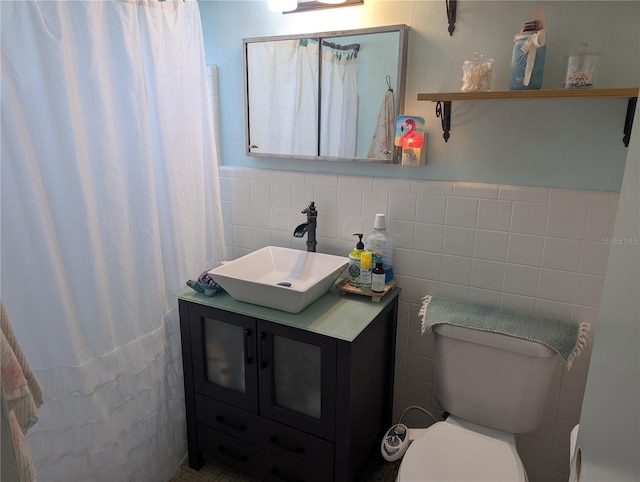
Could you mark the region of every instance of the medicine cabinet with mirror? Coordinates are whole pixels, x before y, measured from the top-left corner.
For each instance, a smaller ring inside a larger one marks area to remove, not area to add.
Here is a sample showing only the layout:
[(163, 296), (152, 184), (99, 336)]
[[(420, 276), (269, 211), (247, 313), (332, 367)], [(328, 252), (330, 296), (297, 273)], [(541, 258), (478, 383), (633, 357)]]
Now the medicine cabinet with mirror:
[(396, 116), (403, 113), (408, 31), (406, 24), (344, 31), (243, 39), (246, 130), (246, 155), (260, 157), (344, 161), (363, 161), (383, 163), (397, 163), (397, 157), (393, 142)]

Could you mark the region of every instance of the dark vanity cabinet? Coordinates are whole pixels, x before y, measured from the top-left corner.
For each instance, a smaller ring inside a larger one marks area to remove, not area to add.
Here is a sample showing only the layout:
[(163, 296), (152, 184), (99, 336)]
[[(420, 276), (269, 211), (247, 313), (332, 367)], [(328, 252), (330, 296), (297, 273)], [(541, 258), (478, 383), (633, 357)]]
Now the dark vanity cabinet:
[(341, 481), (364, 480), (378, 457), (381, 438), (391, 422), (397, 305), (397, 289), (377, 304), (363, 297), (343, 297), (331, 291), (299, 314), (292, 314), (235, 301), (225, 293), (209, 298), (189, 290), (178, 293), (183, 357), (189, 460), (191, 468), (200, 469), (204, 455), (252, 474), (262, 480), (285, 481)]

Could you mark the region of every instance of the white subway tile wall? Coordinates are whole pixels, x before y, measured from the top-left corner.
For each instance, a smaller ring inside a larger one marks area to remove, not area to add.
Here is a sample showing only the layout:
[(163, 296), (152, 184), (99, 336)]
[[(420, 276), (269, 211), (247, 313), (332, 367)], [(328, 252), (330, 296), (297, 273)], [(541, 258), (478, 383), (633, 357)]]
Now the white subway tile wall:
[[(376, 212), (387, 213), (389, 230), (395, 236), (394, 271), (401, 290), (395, 365), (394, 418), (408, 405), (419, 404), (438, 414), (440, 410), (433, 396), (433, 356), (432, 335), (420, 335), (419, 307), (424, 294), (454, 297), (470, 301), (595, 324), (597, 318), (619, 193), (474, 183), (376, 178), (254, 169), (223, 166), (220, 170), (226, 248), (230, 258), (236, 258), (269, 244), (305, 249), (305, 240), (293, 238), (293, 228), (307, 219), (301, 212), (313, 199), (318, 210), (318, 251), (346, 257), (356, 244), (353, 234), (371, 232)], [(519, 449), (531, 482), (566, 480), (569, 473), (569, 433), (579, 418), (590, 356), (590, 346), (569, 371), (559, 362), (552, 384), (542, 426), (534, 432), (518, 436)], [(417, 412), (406, 419), (410, 424), (427, 424), (428, 420)]]

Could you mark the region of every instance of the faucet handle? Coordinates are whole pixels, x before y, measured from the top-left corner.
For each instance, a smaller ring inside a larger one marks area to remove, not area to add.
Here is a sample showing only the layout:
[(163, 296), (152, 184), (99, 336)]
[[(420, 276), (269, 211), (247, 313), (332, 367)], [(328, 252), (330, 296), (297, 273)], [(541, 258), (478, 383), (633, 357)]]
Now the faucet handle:
[(302, 209), (301, 213), (306, 214), (312, 214), (312, 215), (316, 213), (315, 202), (313, 201), (311, 201), (307, 207), (303, 210)]

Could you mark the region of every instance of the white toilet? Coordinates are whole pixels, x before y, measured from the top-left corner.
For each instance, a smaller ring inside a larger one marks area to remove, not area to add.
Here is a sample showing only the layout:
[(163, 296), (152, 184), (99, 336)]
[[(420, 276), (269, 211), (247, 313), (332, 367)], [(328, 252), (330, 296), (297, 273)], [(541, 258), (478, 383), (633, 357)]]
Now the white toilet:
[(528, 480), (516, 448), (515, 434), (533, 431), (540, 425), (556, 361), (556, 352), (541, 344), (504, 335), (443, 324), (434, 326), (435, 348), (434, 356), (435, 392), (437, 401), (450, 415), (445, 421), (436, 423), (420, 433), (408, 448), (400, 465), (397, 482), (430, 481), (434, 482), (455, 481), (492, 482), (505, 481), (512, 482)]

